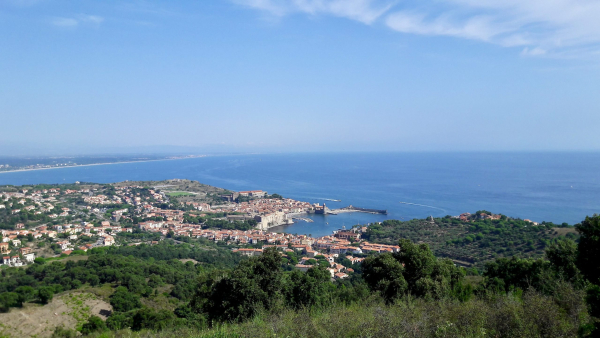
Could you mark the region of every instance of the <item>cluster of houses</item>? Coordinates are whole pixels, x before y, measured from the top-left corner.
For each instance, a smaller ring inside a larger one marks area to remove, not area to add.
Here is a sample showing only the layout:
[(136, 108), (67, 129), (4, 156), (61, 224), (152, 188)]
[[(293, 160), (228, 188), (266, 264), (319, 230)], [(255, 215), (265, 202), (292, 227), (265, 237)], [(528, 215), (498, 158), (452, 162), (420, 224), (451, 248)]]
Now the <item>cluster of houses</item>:
[[(269, 199), (266, 191), (244, 191), (234, 194), (254, 198), (246, 202), (212, 206), (206, 203), (186, 202), (197, 210), (206, 213), (229, 213), (227, 220), (233, 221), (254, 219), (258, 224), (256, 228), (248, 231), (234, 230), (202, 229), (201, 225), (184, 223), (184, 211), (158, 208), (157, 204), (166, 201), (164, 193), (150, 189), (141, 194), (137, 186), (116, 186), (113, 194), (97, 188), (74, 190), (57, 188), (32, 191), (24, 190), (17, 192), (0, 194), (0, 200), (11, 204), (0, 203), (0, 207), (7, 205), (13, 210), (35, 210), (39, 212), (54, 213), (50, 216), (58, 217), (68, 215), (73, 212), (68, 208), (55, 208), (58, 195), (81, 193), (87, 209), (97, 213), (106, 210), (101, 206), (125, 203), (134, 207), (136, 214), (148, 219), (160, 219), (160, 221), (149, 220), (137, 224), (141, 230), (160, 233), (166, 235), (171, 231), (177, 236), (184, 236), (225, 242), (229, 244), (241, 245), (263, 243), (262, 249), (236, 249), (241, 254), (252, 256), (262, 255), (263, 249), (273, 245), (283, 252), (293, 250), (301, 253), (303, 257), (297, 265), (298, 269), (305, 270), (311, 267), (309, 262), (317, 256), (322, 256), (329, 261), (332, 278), (345, 278), (351, 270), (335, 262), (335, 258), (345, 254), (353, 263), (360, 263), (361, 259), (351, 256), (372, 252), (396, 252), (400, 247), (361, 242), (361, 232), (366, 231), (366, 227), (337, 232), (333, 235), (317, 238), (300, 235), (268, 232), (267, 229), (273, 226), (290, 223), (295, 215), (315, 211), (315, 204), (288, 199)], [(35, 254), (22, 247), (19, 236), (58, 238), (58, 234), (68, 234), (56, 243), (66, 255), (75, 250), (86, 251), (96, 246), (109, 246), (115, 244), (114, 234), (125, 231), (132, 232), (133, 228), (125, 228), (102, 220), (100, 227), (84, 222), (73, 224), (42, 225), (27, 231), (21, 223), (13, 230), (2, 230), (3, 243), (0, 243), (0, 252), (3, 256), (2, 264), (18, 266), (34, 260)], [(98, 236), (98, 242), (77, 247), (71, 243), (81, 236)], [(128, 209), (124, 208), (118, 210), (112, 209), (112, 217), (118, 224), (119, 218), (128, 217)], [(13, 248), (20, 248), (20, 255), (11, 255), (10, 241)]]
[[(56, 242), (62, 251), (62, 253), (69, 254), (74, 250), (82, 250), (86, 251), (92, 247), (101, 246), (110, 246), (115, 245), (115, 238), (111, 235), (123, 231), (127, 231), (131, 232), (132, 228), (123, 228), (119, 225), (113, 227), (109, 222), (103, 221), (101, 227), (94, 227), (93, 225), (83, 222), (83, 224), (71, 224), (55, 225), (49, 226), (45, 225), (39, 226), (31, 230), (25, 230), (23, 224), (17, 224), (16, 230), (1, 230), (2, 240), (0, 244), (0, 254), (5, 255), (11, 253), (10, 243), (14, 249), (19, 248), (20, 256), (3, 256), (3, 264), (11, 266), (20, 266), (25, 263), (29, 263), (34, 261), (35, 255), (30, 247), (22, 247), (22, 243), (18, 236), (27, 236), (32, 235), (33, 239), (38, 239), (44, 236), (51, 238), (57, 239), (59, 233), (64, 233), (69, 234), (67, 238)], [(98, 236), (99, 238), (95, 244), (89, 244), (82, 246), (76, 248), (71, 242), (71, 240), (77, 240), (80, 236)]]
[[(348, 254), (363, 254), (371, 252), (399, 252), (400, 246), (385, 245), (362, 242), (353, 244), (345, 238), (351, 237), (360, 240), (360, 230), (338, 232), (332, 236), (328, 236), (317, 238), (311, 238), (304, 235), (297, 235), (274, 233), (265, 233), (261, 231), (205, 231), (206, 236), (202, 236), (210, 239), (231, 241), (240, 239), (249, 243), (257, 243), (261, 241), (274, 244), (264, 244), (261, 249), (256, 248), (234, 249), (233, 251), (250, 257), (262, 255), (266, 248), (275, 247), (285, 255), (289, 252), (295, 251), (303, 256), (295, 267), (300, 270), (305, 271), (314, 266), (309, 263), (317, 257), (326, 259), (329, 263), (327, 270), (331, 273), (331, 278), (336, 279), (348, 278), (348, 272), (353, 272), (353, 270), (335, 262), (335, 258)], [(346, 255), (345, 257), (355, 264), (360, 264), (363, 258)]]
[(49, 216), (53, 218), (68, 215), (69, 212), (61, 211), (57, 214), (53, 203), (56, 203), (56, 198), (60, 193), (60, 189), (48, 189), (32, 191), (25, 189), (20, 192), (0, 192), (0, 202), (5, 202), (0, 204), (0, 208), (5, 209), (10, 209), (11, 214), (17, 214), (26, 211), (32, 212), (35, 214), (52, 214)]
[[(275, 226), (293, 223), (293, 216), (314, 211), (315, 206), (308, 202), (304, 202), (291, 199), (254, 199), (246, 202), (232, 203), (215, 206), (211, 206), (205, 203), (188, 202), (185, 204), (193, 206), (196, 209), (205, 212), (216, 212), (241, 213), (241, 215), (230, 215), (226, 218), (231, 221), (242, 221), (252, 219), (257, 221), (257, 228), (264, 230)], [(267, 195), (265, 191), (257, 190), (259, 191), (251, 191), (236, 193), (241, 196), (264, 197)]]
[(8, 255), (11, 251), (9, 247), (8, 243), (4, 242), (0, 244), (0, 252), (3, 256), (2, 257), (2, 261), (0, 261), (0, 265), (6, 265), (12, 267), (17, 267), (22, 266), (26, 263), (33, 263), (35, 259), (35, 254), (33, 253), (31, 248), (25, 247), (19, 249), (19, 255), (14, 255), (12, 256)]
[[(139, 207), (150, 204), (152, 202), (163, 202), (165, 199), (165, 195), (154, 190), (150, 189), (149, 192), (149, 196), (142, 196), (138, 193), (134, 193), (132, 189), (141, 189), (141, 186), (122, 186), (118, 187), (115, 187), (115, 194), (110, 197), (103, 194), (94, 195), (93, 192), (98, 190), (93, 188), (92, 191), (87, 191), (90, 195), (84, 197), (84, 202), (93, 205), (100, 205), (123, 204), (123, 203)], [(83, 190), (80, 192), (87, 192)]]

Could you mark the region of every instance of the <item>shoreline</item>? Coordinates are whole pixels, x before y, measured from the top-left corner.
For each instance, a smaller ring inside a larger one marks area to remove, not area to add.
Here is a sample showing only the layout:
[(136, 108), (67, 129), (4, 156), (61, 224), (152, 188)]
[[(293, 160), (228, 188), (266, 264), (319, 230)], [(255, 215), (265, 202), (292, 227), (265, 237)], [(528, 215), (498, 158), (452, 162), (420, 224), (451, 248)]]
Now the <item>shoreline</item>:
[(131, 161), (115, 162), (98, 163), (67, 166), (59, 167), (42, 168), (28, 169), (20, 169), (4, 171), (0, 171), (0, 174), (8, 173), (21, 172), (35, 171), (42, 170), (61, 169), (81, 167), (95, 166), (104, 165), (125, 164), (132, 163), (142, 163), (147, 162), (166, 161), (179, 160), (195, 158), (200, 158), (208, 156), (206, 155), (196, 157), (176, 158), (170, 158), (150, 160)]

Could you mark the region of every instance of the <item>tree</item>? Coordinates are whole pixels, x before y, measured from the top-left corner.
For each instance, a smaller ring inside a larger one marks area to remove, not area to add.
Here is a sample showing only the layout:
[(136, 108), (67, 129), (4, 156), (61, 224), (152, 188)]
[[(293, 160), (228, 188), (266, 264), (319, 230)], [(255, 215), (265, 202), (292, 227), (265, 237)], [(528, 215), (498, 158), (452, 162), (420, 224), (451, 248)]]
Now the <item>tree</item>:
[(138, 295), (130, 292), (124, 287), (122, 286), (117, 288), (116, 292), (110, 297), (110, 303), (115, 311), (125, 312), (141, 307), (141, 303)]
[(127, 314), (126, 314), (119, 312), (114, 312), (107, 318), (106, 323), (107, 327), (111, 330), (119, 330), (131, 327), (132, 323), (132, 317)]
[(26, 302), (33, 299), (35, 296), (35, 289), (29, 286), (21, 286), (17, 288), (16, 287), (15, 291), (19, 296), (20, 303), (21, 302)]
[(363, 262), (363, 278), (372, 290), (379, 291), (385, 300), (389, 303), (400, 297), (406, 292), (408, 285), (403, 275), (404, 268), (394, 257), (391, 253), (385, 253), (380, 255), (367, 257)]
[(563, 278), (570, 281), (576, 281), (580, 273), (577, 267), (577, 245), (573, 240), (567, 239), (562, 239), (551, 244), (546, 250), (546, 256), (552, 265), (553, 269)]
[(22, 304), (20, 300), (19, 294), (12, 292), (5, 292), (0, 294), (0, 310), (4, 311), (8, 311), (10, 307), (20, 307)]
[(192, 306), (196, 312), (208, 314), (209, 320), (230, 321), (240, 321), (252, 317), (262, 309), (270, 311), (283, 302), (283, 273), (281, 269), (282, 258), (275, 248), (269, 248), (264, 251), (262, 256), (242, 261), (229, 275), (218, 271), (211, 274), (201, 276), (198, 290), (192, 300)]
[(81, 332), (83, 335), (87, 335), (92, 333), (95, 332), (101, 332), (107, 330), (107, 327), (105, 323), (102, 319), (97, 316), (91, 316), (88, 320), (88, 322), (84, 323), (82, 327)]
[(76, 331), (72, 329), (67, 329), (63, 327), (65, 326), (57, 326), (54, 331), (51, 337), (52, 338), (75, 338), (77, 337), (77, 333)]
[(46, 286), (44, 287), (40, 287), (38, 290), (38, 297), (43, 304), (46, 304), (50, 302), (53, 298), (54, 292), (54, 288), (52, 287)]
[(600, 262), (597, 257), (600, 257), (600, 215), (594, 214), (594, 217), (588, 217), (580, 224), (575, 227), (580, 234), (580, 239), (578, 247), (577, 266), (584, 276), (591, 282), (595, 284), (600, 284)]
[(328, 270), (321, 266), (316, 266), (311, 268), (305, 273), (299, 270), (295, 270), (291, 273), (288, 293), (287, 298), (288, 305), (297, 308), (316, 306), (324, 305), (327, 300), (328, 287), (331, 276)]
[(455, 266), (449, 259), (437, 259), (427, 244), (414, 245), (410, 240), (403, 239), (399, 241), (400, 251), (393, 255), (404, 267), (403, 275), (408, 284), (408, 289), (411, 294), (419, 296), (429, 295), (438, 298), (448, 295), (455, 286), (461, 284), (464, 277), (464, 270)]
[(164, 310), (157, 311), (148, 308), (144, 308), (139, 310), (133, 315), (132, 322), (132, 330), (138, 331), (144, 329), (149, 329), (158, 331), (170, 326), (173, 326), (173, 323), (176, 319), (176, 317), (172, 311)]
[(371, 289), (380, 291), (387, 302), (391, 302), (395, 299), (407, 293), (417, 296), (439, 298), (460, 294), (460, 299), (467, 299), (469, 290), (455, 290), (461, 286), (464, 278), (464, 272), (447, 259), (437, 259), (426, 244), (416, 245), (409, 240), (403, 239), (398, 242), (402, 250), (393, 254), (389, 253), (367, 258), (363, 263), (363, 272), (365, 280)]
[(162, 279), (159, 275), (153, 274), (149, 276), (148, 284), (151, 288), (155, 288), (160, 286), (164, 284), (163, 280)]

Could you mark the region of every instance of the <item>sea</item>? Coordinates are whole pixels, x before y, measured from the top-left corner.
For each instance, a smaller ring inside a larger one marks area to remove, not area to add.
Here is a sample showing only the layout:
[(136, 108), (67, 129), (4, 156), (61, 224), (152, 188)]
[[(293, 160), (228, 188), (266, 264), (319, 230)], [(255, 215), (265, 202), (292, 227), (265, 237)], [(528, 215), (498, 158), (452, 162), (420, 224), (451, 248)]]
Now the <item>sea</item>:
[(600, 153), (430, 153), (325, 153), (228, 155), (172, 160), (73, 167), (55, 169), (0, 173), (0, 185), (22, 185), (26, 184), (87, 182), (106, 183), (122, 181), (161, 180), (177, 178), (195, 180), (202, 183), (235, 191), (264, 190), (297, 200), (326, 204), (330, 209), (350, 206), (387, 210), (388, 214), (347, 213), (336, 215), (311, 215), (312, 222), (298, 221), (292, 225), (272, 228), (271, 231), (324, 236), (335, 230), (392, 219), (405, 220), (429, 217), (455, 216), (465, 212), (484, 210), (539, 222), (546, 221), (573, 225), (580, 222), (588, 215), (600, 212)]

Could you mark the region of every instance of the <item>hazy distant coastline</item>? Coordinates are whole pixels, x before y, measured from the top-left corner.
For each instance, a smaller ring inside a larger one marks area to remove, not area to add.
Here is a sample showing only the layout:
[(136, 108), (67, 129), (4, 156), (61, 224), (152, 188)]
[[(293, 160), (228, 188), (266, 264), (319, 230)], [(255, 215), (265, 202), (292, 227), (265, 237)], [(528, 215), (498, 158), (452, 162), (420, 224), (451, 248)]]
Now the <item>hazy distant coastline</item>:
[(154, 159), (128, 160), (122, 161), (106, 162), (85, 164), (81, 164), (65, 165), (61, 166), (59, 165), (46, 167), (32, 168), (27, 168), (17, 167), (13, 169), (4, 170), (0, 171), (0, 174), (5, 173), (23, 172), (44, 170), (69, 168), (108, 165), (118, 164), (135, 163), (153, 162), (160, 161), (166, 161), (205, 157), (208, 155), (191, 155), (189, 156), (173, 157)]

